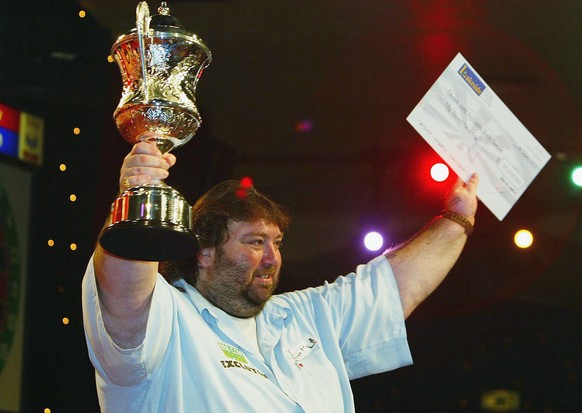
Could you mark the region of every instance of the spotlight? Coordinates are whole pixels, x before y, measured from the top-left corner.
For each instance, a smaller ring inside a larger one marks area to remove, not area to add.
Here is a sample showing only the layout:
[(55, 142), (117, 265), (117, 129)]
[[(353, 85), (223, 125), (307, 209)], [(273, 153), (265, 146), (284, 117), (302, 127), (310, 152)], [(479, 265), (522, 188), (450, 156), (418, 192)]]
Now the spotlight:
[(379, 232), (372, 231), (365, 235), (364, 240), (364, 244), (367, 249), (371, 251), (376, 251), (382, 248), (384, 241), (382, 236)]
[(525, 229), (524, 229), (517, 231), (514, 236), (514, 241), (517, 247), (524, 249), (529, 248), (533, 243), (533, 234), (529, 231)]
[(571, 175), (571, 179), (575, 186), (582, 187), (582, 166), (579, 166), (574, 168)]
[(437, 182), (442, 182), (446, 180), (448, 178), (449, 174), (449, 170), (448, 166), (443, 163), (435, 163), (431, 168), (430, 173), (433, 180)]

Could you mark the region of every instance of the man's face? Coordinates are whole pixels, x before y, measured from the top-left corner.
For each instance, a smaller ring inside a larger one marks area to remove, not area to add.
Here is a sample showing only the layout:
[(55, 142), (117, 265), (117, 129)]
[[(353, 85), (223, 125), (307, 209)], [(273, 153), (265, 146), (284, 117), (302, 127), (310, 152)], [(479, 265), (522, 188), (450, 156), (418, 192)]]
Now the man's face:
[(208, 265), (203, 264), (204, 270), (200, 272), (196, 285), (197, 289), (210, 301), (224, 311), (234, 316), (243, 318), (252, 317), (260, 312), (277, 287), (282, 263), (280, 249), (283, 236), (278, 226), (260, 220), (253, 222), (231, 222), (228, 227), (229, 233), (227, 242), (212, 250), (213, 259), (207, 259)]

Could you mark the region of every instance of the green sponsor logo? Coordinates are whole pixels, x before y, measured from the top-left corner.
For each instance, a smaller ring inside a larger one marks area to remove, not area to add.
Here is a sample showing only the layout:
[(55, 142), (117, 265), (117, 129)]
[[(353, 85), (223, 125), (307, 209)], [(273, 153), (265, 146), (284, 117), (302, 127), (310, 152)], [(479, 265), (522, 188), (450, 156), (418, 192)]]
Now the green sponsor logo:
[(225, 356), (229, 358), (243, 363), (248, 364), (248, 362), (243, 352), (239, 349), (221, 342), (218, 343), (221, 349)]

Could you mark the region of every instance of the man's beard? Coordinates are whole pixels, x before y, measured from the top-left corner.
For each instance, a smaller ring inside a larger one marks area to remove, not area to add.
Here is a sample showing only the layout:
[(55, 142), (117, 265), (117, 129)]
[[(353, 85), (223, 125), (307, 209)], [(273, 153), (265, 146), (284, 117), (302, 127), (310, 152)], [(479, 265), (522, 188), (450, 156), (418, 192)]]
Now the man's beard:
[[(201, 293), (212, 303), (230, 315), (241, 318), (253, 317), (261, 311), (276, 289), (279, 279), (279, 272), (276, 267), (272, 266), (256, 270), (249, 281), (250, 266), (243, 260), (236, 261), (227, 256), (221, 247), (217, 247), (215, 261), (213, 265), (207, 269), (210, 281), (203, 286)], [(272, 284), (268, 286), (254, 285), (256, 275), (270, 275), (272, 279)]]

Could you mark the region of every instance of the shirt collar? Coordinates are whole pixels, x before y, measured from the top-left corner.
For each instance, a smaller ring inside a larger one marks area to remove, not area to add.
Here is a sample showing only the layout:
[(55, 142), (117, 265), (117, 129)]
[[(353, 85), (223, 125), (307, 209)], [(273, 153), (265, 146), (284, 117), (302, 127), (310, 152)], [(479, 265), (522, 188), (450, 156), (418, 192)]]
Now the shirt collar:
[(176, 280), (175, 285), (183, 289), (186, 293), (204, 320), (208, 323), (216, 326), (218, 322), (220, 315), (217, 307), (212, 304), (204, 297), (201, 294), (197, 289), (183, 279), (181, 279), (177, 281)]

